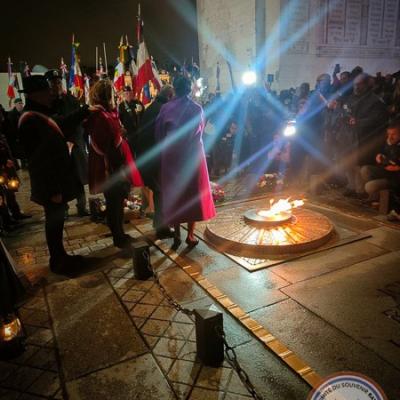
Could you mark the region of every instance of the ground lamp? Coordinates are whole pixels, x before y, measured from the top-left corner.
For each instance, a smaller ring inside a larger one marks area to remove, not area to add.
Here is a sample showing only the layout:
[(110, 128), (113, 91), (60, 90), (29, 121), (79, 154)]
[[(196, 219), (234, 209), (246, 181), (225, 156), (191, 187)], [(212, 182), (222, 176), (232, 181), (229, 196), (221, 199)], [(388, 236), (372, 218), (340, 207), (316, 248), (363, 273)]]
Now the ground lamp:
[(19, 180), (14, 178), (13, 178), (9, 180), (7, 184), (8, 189), (13, 191), (17, 191), (19, 187)]
[(25, 291), (16, 273), (12, 259), (1, 240), (0, 241), (0, 326), (0, 358), (5, 359), (14, 357), (20, 354), (24, 349), (24, 334), (22, 325), (15, 312), (17, 304), (24, 298)]
[(0, 175), (0, 185), (5, 185), (7, 182), (6, 177), (5, 177), (2, 175)]
[(249, 86), (254, 85), (257, 81), (257, 76), (256, 72), (252, 70), (247, 70), (249, 71), (245, 71), (242, 75), (242, 81), (244, 85)]
[(295, 135), (296, 133), (296, 121), (292, 120), (290, 121), (288, 121), (283, 131), (283, 135), (286, 137), (290, 137)]

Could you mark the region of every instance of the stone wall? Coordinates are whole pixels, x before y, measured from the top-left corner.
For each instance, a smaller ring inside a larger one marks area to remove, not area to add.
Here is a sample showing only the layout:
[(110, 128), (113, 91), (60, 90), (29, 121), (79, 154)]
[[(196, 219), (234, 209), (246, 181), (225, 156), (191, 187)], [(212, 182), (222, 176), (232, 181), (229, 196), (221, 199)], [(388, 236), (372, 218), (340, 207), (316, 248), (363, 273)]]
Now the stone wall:
[(214, 91), (216, 62), (221, 61), (221, 82), (222, 90), (230, 89), (229, 76), (223, 53), (216, 47), (217, 42), (203, 34), (206, 26), (213, 37), (228, 48), (237, 61), (235, 68), (235, 78), (239, 83), (241, 74), (255, 59), (256, 32), (266, 32), (264, 51), (265, 63), (264, 74), (275, 74), (274, 88), (280, 89), (296, 86), (305, 81), (314, 84), (316, 76), (324, 72), (331, 72), (336, 63), (340, 64), (343, 70), (349, 70), (358, 65), (363, 66), (366, 71), (374, 74), (380, 70), (383, 74), (400, 70), (400, 0), (261, 0), (266, 2), (265, 9), (265, 27), (256, 29), (256, 9), (256, 5), (260, 0), (198, 0), (199, 37), (200, 59), (203, 74), (210, 79), (210, 88)]

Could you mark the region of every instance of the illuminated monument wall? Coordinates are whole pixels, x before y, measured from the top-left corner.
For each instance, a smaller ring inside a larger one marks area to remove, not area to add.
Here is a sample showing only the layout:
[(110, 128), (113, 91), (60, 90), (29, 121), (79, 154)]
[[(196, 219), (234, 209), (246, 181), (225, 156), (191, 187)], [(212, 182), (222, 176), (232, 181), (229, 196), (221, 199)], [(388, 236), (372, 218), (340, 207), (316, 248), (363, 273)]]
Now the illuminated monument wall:
[(222, 91), (231, 89), (231, 81), (226, 62), (229, 57), (221, 50), (224, 46), (238, 62), (231, 62), (235, 82), (239, 83), (242, 72), (250, 66), (259, 54), (264, 54), (260, 68), (264, 74), (274, 74), (276, 81), (273, 87), (282, 89), (292, 86), (297, 86), (302, 82), (309, 82), (313, 85), (318, 74), (326, 72), (331, 73), (335, 64), (339, 63), (343, 70), (349, 70), (358, 65), (363, 66), (366, 71), (374, 74), (380, 70), (383, 74), (400, 70), (400, 0), (197, 0), (199, 31), (199, 49), (202, 74), (208, 78), (210, 90), (215, 90), (216, 66), (218, 61), (221, 67), (220, 78)]

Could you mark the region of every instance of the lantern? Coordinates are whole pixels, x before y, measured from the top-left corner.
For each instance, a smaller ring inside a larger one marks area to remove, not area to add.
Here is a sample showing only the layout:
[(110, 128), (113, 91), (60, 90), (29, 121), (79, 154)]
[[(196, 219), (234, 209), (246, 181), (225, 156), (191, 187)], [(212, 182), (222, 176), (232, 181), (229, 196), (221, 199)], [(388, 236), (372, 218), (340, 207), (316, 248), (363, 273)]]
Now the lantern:
[(8, 189), (13, 191), (17, 191), (19, 187), (19, 180), (14, 178), (13, 178), (9, 180), (7, 185)]
[(5, 176), (1, 175), (0, 176), (0, 185), (5, 185), (7, 182), (7, 180)]
[(0, 319), (0, 354), (1, 358), (10, 358), (14, 357), (18, 355), (25, 350), (23, 343), (24, 335), (22, 325), (18, 317), (14, 314), (11, 314), (6, 317)]

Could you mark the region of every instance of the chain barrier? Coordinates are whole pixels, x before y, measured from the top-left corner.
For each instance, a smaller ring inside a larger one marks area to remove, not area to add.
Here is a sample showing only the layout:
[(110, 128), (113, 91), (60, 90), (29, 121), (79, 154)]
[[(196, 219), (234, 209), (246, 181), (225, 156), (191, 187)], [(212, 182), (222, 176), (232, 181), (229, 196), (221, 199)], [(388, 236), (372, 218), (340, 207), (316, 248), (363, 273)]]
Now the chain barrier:
[[(257, 393), (255, 388), (246, 372), (240, 365), (237, 358), (237, 355), (233, 347), (230, 346), (226, 339), (226, 335), (222, 328), (217, 328), (216, 331), (217, 335), (222, 339), (224, 346), (224, 351), (226, 356), (229, 363), (238, 375), (239, 378), (245, 387), (246, 389), (255, 400), (264, 400), (264, 398)], [(162, 294), (171, 306), (179, 312), (181, 312), (186, 315), (195, 323), (193, 316), (194, 315), (194, 311), (183, 307), (174, 299), (172, 297), (163, 286), (160, 281), (158, 274), (152, 266), (149, 255), (146, 253), (144, 253), (147, 263), (148, 268), (153, 275), (154, 280)]]
[(194, 314), (193, 310), (188, 309), (181, 306), (167, 291), (163, 286), (160, 281), (158, 273), (155, 270), (152, 266), (149, 255), (147, 253), (143, 253), (146, 259), (148, 268), (152, 274), (155, 282), (164, 297), (172, 307), (176, 309), (179, 312), (181, 312), (186, 315), (194, 322), (193, 316)]
[(223, 341), (224, 345), (226, 358), (227, 358), (229, 363), (236, 372), (239, 378), (247, 390), (255, 400), (265, 400), (262, 396), (258, 394), (254, 386), (245, 370), (240, 366), (237, 355), (233, 347), (229, 345), (226, 339), (226, 333), (217, 326), (216, 331), (217, 335), (219, 335)]

